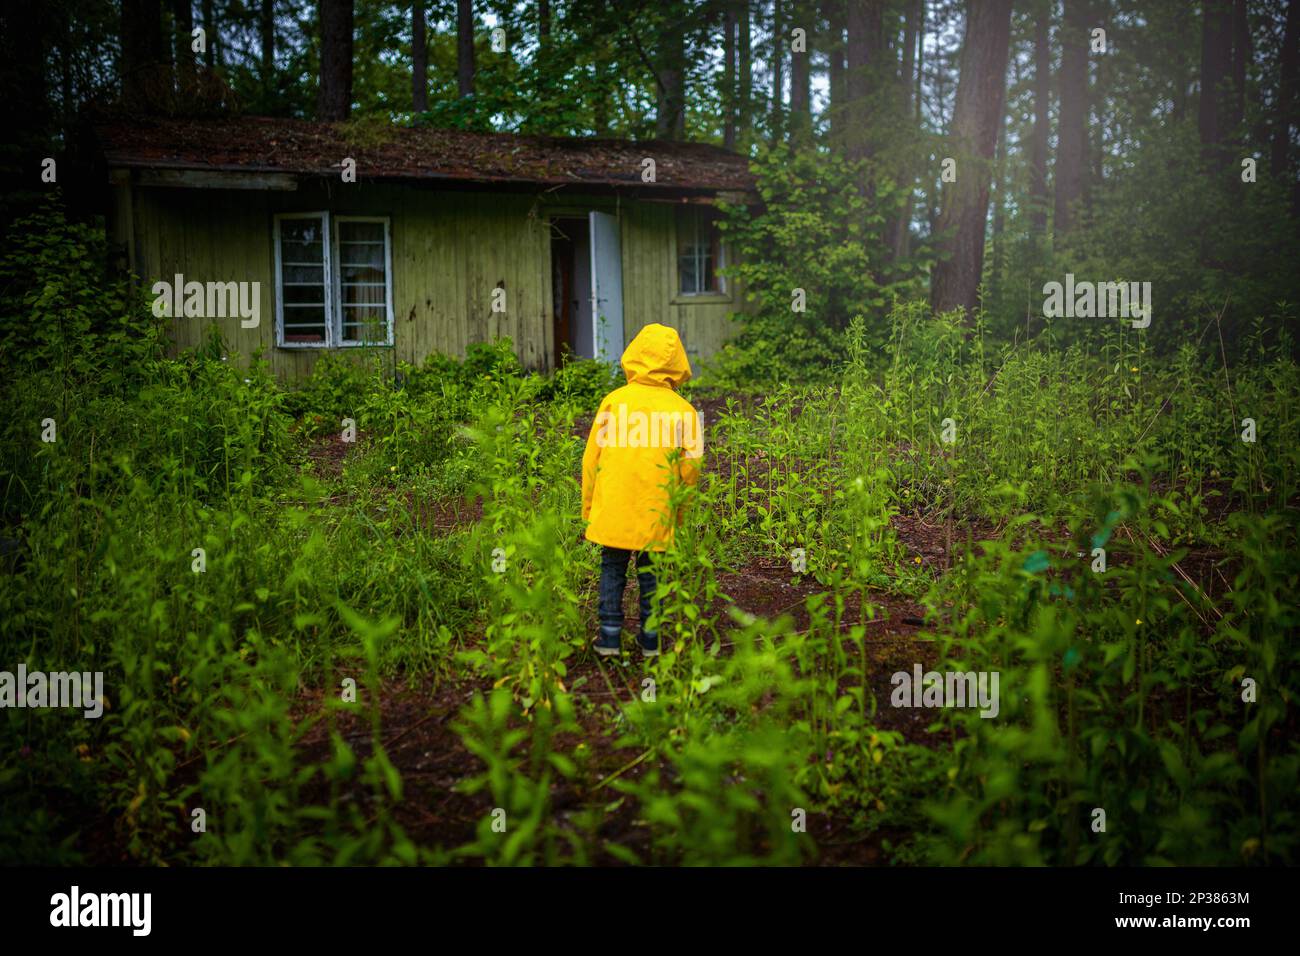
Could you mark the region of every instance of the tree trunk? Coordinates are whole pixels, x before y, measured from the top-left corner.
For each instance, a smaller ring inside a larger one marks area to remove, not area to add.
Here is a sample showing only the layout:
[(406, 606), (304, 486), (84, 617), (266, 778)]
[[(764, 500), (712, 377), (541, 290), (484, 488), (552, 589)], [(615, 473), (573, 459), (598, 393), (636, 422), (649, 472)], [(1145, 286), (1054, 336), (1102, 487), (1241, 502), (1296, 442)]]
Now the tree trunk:
[(991, 233), (991, 255), (989, 287), (989, 298), (995, 309), (1001, 300), (1006, 257), (1006, 247), (1005, 227), (1007, 182), (1006, 165), (1006, 123), (1004, 117), (1000, 117), (998, 123), (998, 132), (994, 173), (996, 185)]
[(202, 21), (205, 32), (205, 41), (204, 58), (206, 68), (210, 71), (214, 69), (216, 64), (215, 58), (217, 39), (217, 31), (214, 20), (213, 0), (202, 0)]
[(274, 0), (261, 0), (260, 19), (260, 32), (261, 50), (260, 67), (261, 81), (265, 98), (269, 102), (275, 91), (274, 39), (275, 35)]
[[(948, 131), (943, 117), (943, 110), (945, 83), (944, 58), (937, 42), (933, 66), (933, 101), (936, 105), (936, 119), (941, 135), (946, 135)], [(936, 235), (939, 215), (939, 203), (942, 187), (931, 175), (928, 181), (926, 192), (926, 219), (929, 229), (929, 234), (932, 239)], [(943, 30), (942, 11), (936, 8), (936, 41)]]
[(685, 25), (680, 21), (674, 21), (666, 27), (660, 39), (659, 63), (657, 81), (656, 137), (662, 139), (674, 140), (684, 138), (685, 124), (684, 82), (685, 50)]
[(724, 16), (724, 74), (722, 92), (722, 97), (724, 112), (724, 148), (735, 149), (737, 141), (737, 78), (736, 74), (738, 17), (734, 0), (729, 0), (726, 5)]
[(1238, 134), (1245, 117), (1245, 102), (1247, 70), (1252, 54), (1247, 0), (1234, 0), (1232, 11), (1231, 95), (1230, 108), (1226, 130), (1229, 135)]
[(1227, 123), (1229, 110), (1224, 108), (1230, 96), (1230, 70), (1232, 15), (1229, 0), (1203, 0), (1200, 100), (1198, 114), (1198, 124), (1203, 157), (1213, 165), (1221, 167), (1227, 160), (1223, 145), (1228, 132)]
[(773, 0), (773, 25), (770, 62), (772, 73), (771, 108), (771, 129), (773, 142), (778, 141), (782, 138), (784, 105), (784, 63), (789, 44), (781, 0)]
[(823, 0), (822, 11), (828, 23), (827, 54), (829, 62), (828, 71), (829, 100), (828, 113), (829, 124), (828, 135), (832, 148), (843, 147), (845, 118), (844, 22), (843, 0)]
[(1300, 0), (1288, 0), (1282, 48), (1280, 52), (1281, 64), (1279, 94), (1272, 145), (1270, 167), (1273, 175), (1280, 179), (1286, 178), (1289, 167), (1288, 159), (1291, 130), (1294, 118), (1298, 74), (1300, 74)]
[(609, 130), (611, 110), (610, 93), (609, 87), (604, 84), (598, 84), (594, 96), (594, 101), (592, 109), (593, 117), (593, 127), (595, 135), (600, 136), (605, 135)]
[[(1088, 204), (1091, 196), (1101, 190), (1101, 183), (1105, 176), (1106, 152), (1106, 133), (1110, 133), (1117, 141), (1121, 135), (1121, 128), (1117, 122), (1110, 121), (1110, 114), (1106, 108), (1106, 97), (1110, 94), (1110, 56), (1099, 56), (1097, 60), (1097, 80), (1088, 91), (1089, 133), (1089, 146), (1088, 155), (1091, 159), (1091, 175), (1083, 183), (1083, 203)], [(1110, 37), (1110, 14), (1112, 10), (1112, 0), (1092, 0), (1092, 21), (1089, 26), (1099, 26)]]
[(161, 0), (122, 0), (121, 13), (123, 103), (129, 110), (150, 111), (158, 102), (159, 89), (165, 76)]
[(538, 25), (539, 37), (543, 40), (549, 39), (551, 31), (551, 13), (549, 0), (538, 0)]
[[(61, 24), (60, 59), (60, 107), (62, 115), (60, 119), (65, 143), (73, 143), (75, 118), (73, 65), (72, 58), (75, 45), (73, 16), (69, 13)], [(26, 37), (23, 42), (28, 42)]]
[[(910, 0), (906, 8), (902, 48), (902, 62), (897, 82), (899, 87), (900, 125), (909, 122), (912, 115), (912, 96), (916, 41), (922, 0)], [(905, 256), (907, 252), (913, 199), (912, 188), (915, 178), (912, 170), (905, 162), (897, 169), (897, 181), (907, 191), (901, 209), (891, 217), (887, 225), (887, 240), (891, 261), (897, 261)], [(910, 135), (915, 131), (910, 129), (906, 132)]]
[(1178, 57), (1175, 67), (1176, 84), (1170, 116), (1171, 121), (1175, 123), (1181, 122), (1186, 113), (1188, 93), (1188, 80), (1185, 66), (1182, 57)]
[(172, 4), (174, 37), (173, 42), (177, 84), (178, 90), (182, 96), (192, 92), (195, 88), (196, 76), (196, 62), (191, 47), (194, 24), (191, 0), (173, 0)]
[(911, 112), (912, 85), (916, 62), (916, 38), (921, 7), (921, 0), (912, 0), (906, 8), (901, 69), (899, 79), (902, 110), (904, 117)]
[(474, 94), (475, 74), (474, 27), (474, 17), (472, 0), (457, 0), (457, 60), (458, 94), (461, 98)]
[(1036, 237), (1046, 233), (1048, 202), (1047, 172), (1050, 113), (1051, 70), (1050, 33), (1050, 8), (1039, 13), (1035, 26), (1034, 123), (1031, 140), (1030, 185), (1030, 219), (1031, 231)]
[(1062, 51), (1058, 132), (1058, 148), (1055, 166), (1055, 200), (1054, 231), (1057, 236), (1063, 236), (1073, 228), (1077, 206), (1083, 198), (1085, 170), (1088, 150), (1086, 121), (1087, 117), (1088, 51), (1089, 38), (1087, 0), (1065, 0), (1063, 25), (1059, 33), (1059, 41)]
[(174, 8), (178, 0), (166, 0), (161, 4), (163, 37), (162, 46), (162, 63), (165, 70), (166, 78), (164, 88), (169, 108), (174, 99), (174, 88), (177, 70), (177, 65), (175, 61), (175, 23)]
[(320, 79), (317, 107), (318, 120), (327, 121), (339, 121), (347, 119), (350, 114), (353, 72), (353, 34), (354, 24), (352, 0), (322, 0), (320, 7), (321, 34)]
[(795, 4), (792, 26), (804, 28), (807, 45), (803, 53), (791, 51), (790, 119), (789, 123), (792, 142), (805, 144), (811, 140), (812, 130), (810, 75), (810, 65), (812, 54), (813, 18), (805, 15), (807, 8), (803, 3)]
[(425, 7), (425, 0), (414, 0), (412, 11), (412, 53), (413, 111), (419, 113), (428, 112), (428, 91), (427, 74), (428, 52)]
[(739, 0), (738, 41), (738, 55), (739, 65), (737, 111), (738, 139), (741, 144), (749, 144), (752, 121), (752, 97), (753, 73), (750, 0)]
[(1003, 111), (1009, 46), (1012, 0), (978, 0), (969, 4), (953, 123), (953, 134), (958, 162), (956, 181), (946, 185), (940, 217), (940, 258), (932, 272), (931, 305), (937, 313), (961, 307), (971, 314), (977, 308), (992, 166)]
[[(1105, 145), (1105, 136), (1108, 130), (1117, 141), (1120, 137), (1121, 131), (1118, 122), (1112, 122), (1106, 111), (1106, 99), (1108, 95), (1111, 70), (1111, 57), (1101, 56), (1097, 60), (1096, 81), (1086, 93), (1088, 104), (1085, 111), (1091, 115), (1089, 152), (1090, 162), (1090, 175), (1085, 177), (1082, 198), (1085, 207), (1090, 206), (1091, 196), (1099, 190), (1104, 177)], [(1092, 0), (1091, 21), (1089, 27), (1101, 27), (1107, 36), (1111, 35), (1112, 0)]]
[(870, 99), (876, 91), (884, 45), (883, 16), (883, 4), (877, 0), (855, 0), (849, 4), (847, 28), (846, 87), (847, 108), (846, 153), (851, 160), (868, 159), (874, 154), (876, 133), (872, 128), (873, 112)]
[(918, 18), (918, 32), (916, 40), (916, 64), (914, 102), (914, 119), (917, 129), (921, 129), (924, 67), (924, 57), (925, 37), (927, 33), (926, 7), (925, 0), (917, 0)]

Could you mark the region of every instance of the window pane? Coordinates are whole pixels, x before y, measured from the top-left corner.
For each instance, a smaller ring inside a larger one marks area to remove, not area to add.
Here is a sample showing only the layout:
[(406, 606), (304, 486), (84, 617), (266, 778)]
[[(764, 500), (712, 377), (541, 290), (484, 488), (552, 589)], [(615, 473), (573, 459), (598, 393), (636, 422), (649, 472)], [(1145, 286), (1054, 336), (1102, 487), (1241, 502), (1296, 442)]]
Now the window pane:
[(688, 250), (679, 258), (679, 289), (682, 294), (693, 294), (699, 291), (695, 265), (695, 256)]
[(320, 263), (323, 255), (323, 244), (317, 243), (310, 244), (282, 239), (281, 250), (282, 263), (297, 265), (305, 264), (310, 265)]
[(710, 268), (708, 280), (708, 287), (709, 291), (720, 293), (725, 292), (723, 277), (717, 273), (725, 264), (721, 235), (715, 221), (710, 220), (708, 228), (708, 237), (710, 257)]
[(381, 222), (340, 221), (338, 225), (339, 253), (340, 312), (342, 339), (349, 342), (387, 342), (387, 289), (385, 224)]
[(385, 342), (387, 334), (386, 312), (382, 306), (375, 307), (367, 306), (350, 306), (343, 309), (342, 339), (346, 342)]
[(289, 343), (325, 343), (325, 310), (323, 306), (297, 306), (285, 305), (283, 310), (284, 316), (284, 342)]
[(711, 246), (701, 245), (699, 249), (701, 263), (699, 291), (704, 292), (710, 292), (717, 291), (716, 278), (714, 272), (714, 261)]
[(340, 265), (340, 278), (343, 283), (371, 283), (384, 284), (385, 275), (383, 265), (354, 264), (344, 263)]
[(287, 218), (279, 220), (281, 284), (277, 291), (282, 311), (284, 344), (325, 344), (326, 336), (325, 233), (323, 216), (306, 218)]
[(697, 290), (697, 282), (693, 250), (695, 225), (693, 212), (688, 209), (678, 210), (677, 219), (677, 233), (678, 287), (680, 294), (694, 294)]
[(717, 272), (720, 266), (721, 245), (711, 210), (693, 209), (681, 209), (677, 216), (678, 283), (679, 294), (692, 295), (722, 291), (722, 284)]
[(340, 264), (347, 266), (360, 266), (383, 269), (385, 262), (385, 250), (383, 244), (347, 244), (340, 242)]
[(323, 225), (320, 217), (306, 217), (302, 218), (286, 218), (281, 220), (281, 237), (286, 241), (321, 246), (323, 238)]
[(310, 283), (320, 285), (323, 277), (323, 266), (317, 265), (287, 265), (282, 262), (282, 281), (286, 284)]
[(322, 284), (305, 284), (301, 285), (285, 285), (282, 290), (281, 300), (286, 308), (296, 306), (311, 305), (325, 307), (324, 288)]
[(385, 239), (385, 224), (381, 222), (343, 221), (340, 225), (340, 243), (370, 242), (382, 245)]
[(295, 218), (280, 220), (281, 252), (282, 262), (293, 263), (322, 263), (324, 258), (323, 224), (320, 218)]

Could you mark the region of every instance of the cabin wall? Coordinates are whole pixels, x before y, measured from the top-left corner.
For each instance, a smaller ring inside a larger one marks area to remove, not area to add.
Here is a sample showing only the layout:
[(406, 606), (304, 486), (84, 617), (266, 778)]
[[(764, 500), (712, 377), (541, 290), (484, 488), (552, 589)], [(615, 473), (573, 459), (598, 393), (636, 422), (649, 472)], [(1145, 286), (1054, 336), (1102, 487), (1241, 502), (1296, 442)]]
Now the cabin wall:
[(645, 324), (657, 322), (677, 329), (692, 360), (710, 357), (738, 331), (737, 324), (729, 318), (734, 313), (744, 311), (743, 292), (733, 278), (727, 280), (727, 295), (678, 297), (676, 220), (677, 204), (640, 202), (625, 204), (622, 210), (624, 309), (626, 342)]
[[(628, 342), (646, 323), (658, 322), (678, 328), (693, 360), (711, 355), (735, 330), (727, 315), (740, 309), (740, 297), (695, 302), (676, 299), (674, 204), (619, 201), (610, 198), (444, 190), (378, 184), (306, 183), (294, 191), (158, 187), (118, 183), (112, 236), (134, 235), (130, 256), (147, 292), (154, 282), (183, 274), (186, 281), (260, 282), (260, 326), (244, 330), (237, 319), (176, 319), (171, 330), (177, 350), (199, 345), (210, 323), (219, 321), (229, 347), (246, 359), (259, 350), (279, 379), (293, 380), (308, 374), (323, 350), (275, 346), (273, 215), (279, 212), (328, 210), (335, 213), (378, 215), (390, 217), (395, 346), (333, 350), (353, 356), (381, 353), (387, 362), (419, 363), (433, 351), (463, 357), (468, 345), (509, 335), (522, 365), (545, 370), (554, 365), (549, 217), (595, 209), (618, 214), (621, 220), (625, 338)], [(491, 312), (492, 290), (500, 286), (507, 290), (507, 313)]]

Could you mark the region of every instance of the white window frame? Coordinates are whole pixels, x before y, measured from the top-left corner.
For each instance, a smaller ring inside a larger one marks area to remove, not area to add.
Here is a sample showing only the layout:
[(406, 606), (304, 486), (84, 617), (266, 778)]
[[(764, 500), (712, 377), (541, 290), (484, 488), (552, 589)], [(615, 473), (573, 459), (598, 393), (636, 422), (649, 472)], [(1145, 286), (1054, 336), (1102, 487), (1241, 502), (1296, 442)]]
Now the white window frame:
[[(713, 264), (713, 270), (718, 288), (691, 292), (683, 291), (681, 287), (681, 260), (683, 253), (680, 247), (680, 228), (675, 229), (676, 256), (674, 260), (675, 273), (673, 281), (675, 291), (673, 299), (695, 299), (706, 298), (723, 299), (729, 296), (728, 282), (722, 272), (727, 258), (724, 240), (719, 234), (717, 246), (717, 260)], [(690, 217), (692, 224), (692, 242), (697, 249), (700, 245), (701, 231), (708, 220), (697, 207), (684, 207), (682, 212)], [(698, 283), (702, 261), (696, 256), (696, 274)], [(717, 228), (710, 223), (710, 228)]]
[[(362, 347), (389, 347), (393, 346), (394, 332), (391, 221), (388, 216), (336, 215), (326, 210), (278, 213), (273, 216), (273, 239), (275, 270), (275, 325), (276, 347), (287, 349), (328, 349)], [(384, 341), (344, 341), (343, 326), (338, 227), (339, 221), (382, 222), (384, 226), (384, 252), (386, 315)], [(285, 340), (283, 268), (281, 242), (281, 221), (308, 218), (322, 224), (325, 331), (325, 342), (289, 342)]]
[[(331, 339), (334, 309), (332, 299), (333, 295), (331, 249), (329, 238), (329, 213), (324, 211), (280, 213), (274, 216), (273, 241), (275, 261), (275, 303), (276, 347), (295, 349), (329, 348)], [(324, 297), (325, 341), (320, 343), (298, 342), (285, 341), (283, 267), (282, 256), (281, 223), (286, 220), (299, 220), (303, 219), (318, 220), (321, 225), (322, 247), (322, 288)]]
[[(336, 316), (333, 330), (338, 336), (337, 348), (389, 346), (393, 344), (394, 319), (392, 279), (391, 227), (389, 217), (383, 216), (349, 215), (335, 215), (330, 226), (335, 254), (333, 258), (335, 263), (333, 286)], [(343, 304), (341, 270), (341, 256), (337, 254), (340, 241), (338, 227), (340, 222), (357, 222), (382, 223), (384, 227), (385, 312), (385, 338), (383, 342), (365, 341), (348, 341), (343, 339)]]

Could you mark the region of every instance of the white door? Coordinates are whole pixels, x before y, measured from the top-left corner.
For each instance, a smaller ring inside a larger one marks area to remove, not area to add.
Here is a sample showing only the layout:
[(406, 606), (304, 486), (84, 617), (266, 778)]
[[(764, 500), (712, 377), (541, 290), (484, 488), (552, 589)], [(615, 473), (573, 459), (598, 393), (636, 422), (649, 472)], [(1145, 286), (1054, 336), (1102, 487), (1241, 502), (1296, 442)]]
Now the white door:
[(589, 213), (592, 291), (593, 353), (596, 358), (613, 363), (618, 362), (624, 349), (623, 307), (619, 221), (615, 216), (595, 211)]

